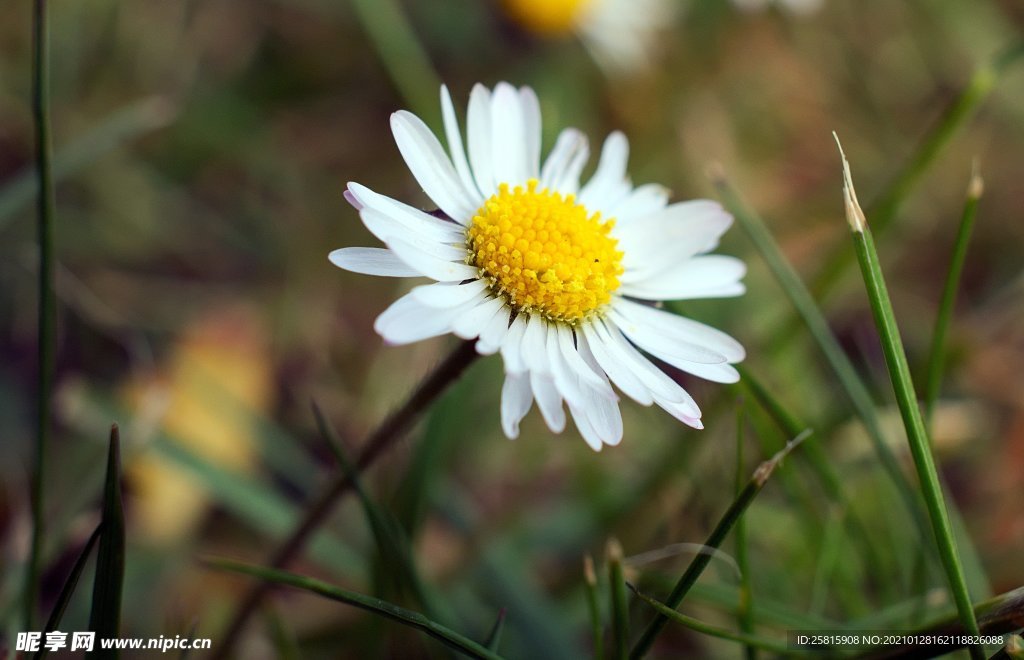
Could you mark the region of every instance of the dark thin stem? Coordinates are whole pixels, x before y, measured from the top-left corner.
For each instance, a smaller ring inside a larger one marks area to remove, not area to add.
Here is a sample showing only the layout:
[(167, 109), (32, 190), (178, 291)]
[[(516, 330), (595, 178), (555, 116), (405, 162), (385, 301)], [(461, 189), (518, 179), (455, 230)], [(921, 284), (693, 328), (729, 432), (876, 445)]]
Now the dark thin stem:
[(31, 486), (32, 536), (24, 593), (24, 621), (27, 629), (32, 629), (35, 613), (44, 530), (44, 513), (43, 490), (49, 433), (54, 361), (54, 338), (55, 300), (53, 288), (54, 261), (53, 256), (53, 229), (55, 206), (51, 164), (51, 146), (49, 104), (49, 33), (46, 16), (46, 0), (35, 0), (33, 22), (34, 55), (33, 64), (33, 107), (36, 143), (36, 162), (39, 181), (38, 208), (39, 281), (38, 302), (38, 380), (37, 401), (38, 407), (36, 444)]
[[(361, 472), (369, 467), (400, 439), (432, 402), (436, 400), (465, 370), (478, 356), (472, 342), (463, 342), (424, 379), (403, 406), (396, 410), (380, 424), (367, 440), (356, 462), (356, 471)], [(352, 491), (353, 483), (342, 471), (308, 507), (303, 518), (289, 536), (271, 556), (267, 565), (276, 569), (284, 568), (300, 554), (306, 543), (325, 520), (340, 499)], [(212, 657), (216, 659), (227, 657), (248, 621), (272, 586), (270, 582), (260, 581), (245, 594), (226, 631), (221, 644)]]
[[(740, 572), (739, 603), (737, 610), (738, 621), (741, 632), (747, 635), (754, 635), (754, 616), (745, 517), (741, 517), (736, 524), (735, 539), (737, 564)], [(746, 474), (744, 455), (745, 425), (745, 405), (741, 399), (737, 404), (736, 421), (736, 478), (735, 489), (737, 497), (742, 491)], [(746, 643), (744, 653), (746, 660), (757, 660), (757, 648)]]
[[(1024, 586), (1000, 595), (973, 606), (981, 636), (1003, 635), (1024, 628)], [(949, 653), (967, 646), (958, 640), (956, 644), (939, 647), (909, 646), (890, 646), (870, 650), (850, 660), (904, 660), (910, 658), (928, 658)], [(914, 631), (908, 635), (926, 636), (933, 635), (964, 637), (970, 634), (965, 630), (959, 614), (953, 614), (945, 618)]]

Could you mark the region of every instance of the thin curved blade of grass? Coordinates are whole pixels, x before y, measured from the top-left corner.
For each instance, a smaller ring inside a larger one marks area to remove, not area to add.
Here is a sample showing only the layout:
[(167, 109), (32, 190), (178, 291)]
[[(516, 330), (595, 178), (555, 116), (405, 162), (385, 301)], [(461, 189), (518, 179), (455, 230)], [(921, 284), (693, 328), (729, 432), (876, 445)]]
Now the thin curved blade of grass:
[(352, 6), (396, 87), (414, 112), (429, 125), (438, 126), (440, 122), (440, 112), (437, 100), (441, 82), (428, 57), (398, 2), (394, 0), (352, 0)]
[[(977, 69), (966, 86), (947, 109), (937, 123), (922, 139), (910, 158), (891, 182), (868, 207), (867, 215), (872, 218), (872, 226), (878, 234), (890, 227), (903, 203), (952, 138), (967, 122), (981, 104), (987, 98), (1006, 71), (1019, 60), (1024, 59), (1024, 43), (1017, 43), (996, 53), (992, 58)], [(813, 288), (816, 293), (823, 295), (833, 288), (854, 261), (841, 242), (823, 262), (828, 265), (815, 280)]]
[[(121, 607), (125, 562), (125, 531), (121, 482), (119, 427), (115, 423), (111, 428), (102, 512), (101, 533), (97, 555), (92, 604), (89, 620), (89, 630), (94, 631), (99, 639), (119, 637)], [(117, 650), (97, 648), (96, 657), (114, 658), (118, 656)]]
[(503, 633), (506, 616), (506, 609), (502, 608), (499, 612), (494, 624), (491, 629), (485, 642), (486, 648), (492, 651), (497, 652), (500, 645), (502, 633)]
[[(809, 434), (809, 430), (794, 438), (781, 450), (770, 459), (760, 464), (749, 481), (727, 510), (709, 536), (704, 545), (713, 548), (718, 548), (736, 523), (763, 488), (772, 473), (779, 465)], [(707, 566), (711, 559), (710, 554), (698, 554), (680, 578), (665, 602), (669, 609), (674, 609), (680, 604)], [(669, 620), (665, 613), (660, 613), (648, 625), (630, 653), (630, 658), (636, 659), (641, 658), (647, 653), (657, 637)]]
[(382, 600), (340, 588), (322, 581), (284, 571), (223, 559), (207, 559), (204, 563), (212, 568), (251, 576), (266, 582), (285, 585), (357, 607), (409, 627), (417, 629), (455, 650), (474, 658), (497, 659), (501, 656), (468, 638), (432, 620), (420, 613), (412, 611)]
[(50, 34), (45, 0), (36, 0), (33, 5), (32, 24), (33, 59), (32, 66), (32, 105), (35, 140), (35, 160), (33, 174), (37, 179), (37, 236), (38, 256), (36, 430), (30, 480), (31, 540), (23, 593), (23, 622), (26, 630), (34, 627), (46, 522), (44, 500), (48, 449), (50, 433), (56, 346), (55, 323), (57, 306), (54, 287), (56, 262), (54, 255), (55, 193), (53, 180), (50, 105)]
[[(745, 517), (741, 516), (736, 524), (735, 539), (735, 550), (737, 567), (740, 575), (739, 591), (740, 597), (737, 618), (741, 632), (745, 635), (752, 636), (755, 629), (752, 590), (750, 579), (750, 571)], [(745, 410), (743, 401), (738, 399), (736, 407), (736, 459), (735, 490), (737, 497), (742, 491), (746, 472), (744, 455), (745, 433)], [(749, 660), (757, 660), (757, 647), (750, 644), (745, 644), (744, 656)]]
[(588, 554), (583, 557), (583, 565), (585, 589), (589, 616), (593, 649), (592, 658), (600, 659), (604, 657), (603, 642), (604, 631), (602, 621), (597, 578), (592, 557)]
[(975, 221), (978, 204), (984, 189), (983, 180), (975, 167), (970, 181), (964, 206), (940, 302), (927, 364), (924, 403), (927, 429), (931, 430), (934, 408), (940, 390), (946, 354), (946, 338), (953, 314), (953, 310), (971, 236)]
[[(101, 523), (92, 533), (84, 545), (69, 574), (46, 623), (43, 632), (43, 637), (47, 633), (57, 629), (77, 586), (82, 573), (94, 546), (100, 538), (102, 527)], [(50, 650), (44, 644), (34, 656), (37, 660), (45, 657)]]
[[(941, 560), (964, 627), (968, 634), (978, 636), (979, 632), (952, 528), (942, 492), (929, 440), (910, 374), (909, 367), (873, 239), (865, 217), (858, 203), (848, 163), (840, 145), (843, 164), (844, 196), (847, 219), (851, 226), (855, 248), (890, 377), (902, 418)], [(980, 646), (970, 646), (972, 658), (985, 658)]]
[[(319, 432), (333, 453), (343, 473), (351, 482), (361, 504), (377, 546), (379, 562), (397, 581), (399, 587), (407, 588), (420, 605), (424, 608), (426, 615), (432, 618), (438, 618), (437, 611), (432, 599), (428, 596), (413, 559), (408, 539), (398, 521), (369, 496), (354, 464), (343, 449), (342, 443), (316, 403), (312, 402), (312, 409)], [(390, 571), (397, 567), (397, 574)]]
[[(151, 97), (133, 103), (117, 111), (83, 134), (57, 150), (53, 157), (52, 172), (54, 181), (58, 182), (81, 171), (104, 155), (135, 139), (169, 124), (174, 115), (173, 107), (163, 98)], [(39, 189), (39, 179), (34, 168), (26, 168), (12, 177), (0, 191), (0, 230), (31, 204)]]
[(623, 569), (623, 554), (622, 547), (616, 539), (609, 539), (606, 552), (608, 564), (609, 586), (612, 620), (613, 657), (619, 660), (624, 660), (628, 657), (629, 641), (629, 618), (627, 590)]
[(785, 642), (772, 640), (745, 633), (735, 633), (726, 629), (707, 624), (695, 618), (684, 615), (661, 602), (642, 593), (634, 585), (629, 585), (635, 595), (657, 611), (660, 617), (680, 624), (700, 633), (722, 639), (737, 642), (745, 645), (750, 649), (759, 649), (787, 656), (802, 655), (799, 651), (790, 648)]
[(885, 440), (873, 398), (829, 327), (823, 313), (793, 267), (784, 256), (779, 246), (761, 218), (747, 207), (722, 173), (716, 173), (714, 184), (727, 208), (732, 212), (751, 240), (797, 311), (839, 381), (857, 416), (865, 426), (874, 450), (884, 469), (902, 497), (912, 518), (923, 533), (928, 527), (921, 511), (917, 496)]
[[(804, 445), (803, 455), (811, 466), (823, 487), (828, 498), (845, 512), (848, 525), (860, 537), (862, 548), (865, 553), (868, 565), (878, 567), (884, 565), (874, 542), (874, 537), (863, 520), (853, 508), (842, 485), (842, 480), (816, 438), (812, 437)], [(741, 375), (741, 383), (776, 424), (781, 431), (789, 436), (793, 437), (809, 426), (792, 414), (748, 368), (738, 365), (737, 369)], [(892, 592), (895, 585), (889, 580), (883, 580), (883, 589)]]

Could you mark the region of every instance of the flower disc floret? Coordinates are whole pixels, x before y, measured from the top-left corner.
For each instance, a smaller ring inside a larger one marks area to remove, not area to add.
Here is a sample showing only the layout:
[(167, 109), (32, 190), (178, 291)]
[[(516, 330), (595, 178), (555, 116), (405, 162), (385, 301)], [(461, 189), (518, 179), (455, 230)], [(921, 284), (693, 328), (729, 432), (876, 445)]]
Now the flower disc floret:
[(546, 189), (538, 189), (538, 180), (530, 180), (525, 187), (500, 185), (498, 192), (485, 201), (474, 217), (468, 232), (469, 263), (477, 267), (496, 295), (503, 297), (518, 312), (539, 314), (551, 320), (573, 324), (592, 315), (599, 314), (621, 282), (623, 252), (617, 250), (617, 240), (611, 236), (614, 219), (603, 220), (599, 212), (591, 213), (571, 195), (564, 196)]

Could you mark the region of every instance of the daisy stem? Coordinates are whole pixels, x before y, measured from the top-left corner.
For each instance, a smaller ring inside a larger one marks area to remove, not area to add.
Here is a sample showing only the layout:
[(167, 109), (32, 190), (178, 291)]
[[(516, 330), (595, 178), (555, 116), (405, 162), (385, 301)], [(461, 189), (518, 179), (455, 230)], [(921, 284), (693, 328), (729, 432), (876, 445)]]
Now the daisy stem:
[(38, 210), (38, 245), (39, 249), (37, 349), (38, 353), (37, 410), (37, 431), (31, 485), (32, 536), (24, 588), (23, 614), (25, 629), (32, 630), (35, 613), (44, 531), (44, 489), (47, 448), (49, 442), (51, 406), (54, 373), (55, 299), (53, 287), (54, 273), (54, 247), (53, 230), (55, 211), (55, 196), (52, 176), (49, 83), (49, 35), (46, 0), (35, 0), (33, 16), (33, 110), (35, 130), (36, 164), (39, 187), (37, 198)]
[(951, 321), (958, 288), (966, 257), (968, 246), (975, 221), (978, 203), (983, 191), (983, 181), (975, 169), (972, 175), (945, 283), (937, 316), (927, 367), (925, 394), (925, 419), (930, 429), (935, 405), (941, 385), (946, 353), (946, 338)]
[(922, 514), (918, 498), (885, 440), (873, 398), (851, 361), (832, 332), (824, 315), (813, 297), (759, 216), (747, 208), (738, 194), (722, 173), (715, 173), (714, 184), (727, 208), (732, 212), (751, 240), (802, 319), (836, 376), (864, 427), (883, 468), (901, 495), (909, 512), (923, 534), (927, 532), (927, 522)]
[[(909, 160), (895, 177), (868, 207), (874, 230), (879, 234), (890, 226), (907, 197), (959, 129), (966, 124), (980, 104), (987, 98), (1000, 78), (1011, 65), (1024, 58), (1024, 42), (1020, 42), (1000, 51), (990, 60), (979, 67), (966, 86), (946, 110), (936, 125), (923, 138)], [(813, 288), (817, 294), (824, 295), (836, 285), (851, 263), (849, 252), (840, 246), (824, 260), (827, 265), (814, 281)]]
[[(847, 161), (844, 154), (844, 196), (848, 221), (851, 225), (857, 259), (862, 273), (876, 326), (879, 332), (885, 359), (905, 429), (941, 560), (963, 625), (967, 634), (976, 636), (980, 634), (959, 556), (923, 417), (919, 408), (906, 356), (870, 229), (857, 201)], [(980, 646), (970, 646), (971, 658), (985, 658)]]
[(352, 5), (358, 18), (377, 51), (394, 84), (413, 112), (419, 116), (429, 125), (440, 125), (440, 118), (437, 108), (437, 94), (442, 82), (432, 66), (425, 50), (416, 36), (408, 20), (396, 0), (353, 0)]
[[(355, 472), (362, 472), (373, 464), (404, 435), (423, 412), (453, 384), (478, 356), (473, 342), (464, 341), (447, 356), (420, 384), (405, 403), (384, 420), (369, 437), (355, 463)], [(354, 482), (342, 470), (307, 508), (304, 516), (289, 536), (270, 557), (269, 566), (276, 569), (282, 568), (298, 557), (307, 543), (340, 499), (353, 491)], [(220, 646), (211, 657), (226, 658), (248, 621), (272, 586), (270, 582), (260, 580), (246, 593), (225, 632)]]
[[(759, 493), (773, 472), (781, 463), (807, 436), (809, 432), (805, 432), (790, 440), (785, 447), (768, 460), (760, 464), (751, 478), (724, 514), (703, 544), (706, 548), (717, 549), (740, 518)], [(678, 607), (712, 559), (712, 552), (703, 552), (695, 556), (662, 605), (673, 610)], [(650, 622), (640, 638), (633, 647), (629, 657), (635, 660), (643, 657), (649, 651), (655, 640), (669, 620), (665, 612), (660, 611), (655, 619)]]

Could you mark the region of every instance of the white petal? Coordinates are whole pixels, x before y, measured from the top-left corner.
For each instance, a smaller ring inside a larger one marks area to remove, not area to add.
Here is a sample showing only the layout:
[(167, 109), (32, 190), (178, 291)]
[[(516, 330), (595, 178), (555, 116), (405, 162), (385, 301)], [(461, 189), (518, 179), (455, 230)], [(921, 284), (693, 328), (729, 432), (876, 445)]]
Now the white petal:
[(329, 254), (329, 259), (334, 265), (349, 271), (364, 274), (388, 277), (418, 277), (422, 275), (419, 271), (407, 265), (390, 250), (382, 248), (349, 247), (335, 250)]
[(690, 414), (699, 416), (699, 409), (696, 403), (685, 389), (645, 357), (631, 344), (626, 339), (614, 325), (601, 323), (594, 323), (595, 334), (599, 336), (614, 358), (620, 360), (644, 385), (650, 392), (656, 402), (663, 406), (662, 401), (677, 404)]
[(472, 175), (463, 146), (461, 131), (447, 85), (442, 85), (440, 94), (444, 126), (450, 154), (457, 173), (464, 187), (471, 195), (478, 206), (482, 205), (484, 197), (480, 192)]
[(526, 328), (523, 335), (521, 353), (523, 362), (528, 370), (541, 374), (550, 375), (551, 370), (550, 361), (546, 353), (548, 326), (547, 321), (537, 315), (531, 315), (527, 320)]
[(478, 188), (483, 197), (487, 198), (497, 190), (497, 185), (494, 179), (492, 163), (491, 122), (491, 108), (490, 93), (486, 87), (477, 83), (471, 91), (467, 115), (467, 137), (469, 158)]
[(419, 118), (406, 111), (398, 111), (391, 116), (392, 131), (399, 149), (411, 172), (428, 196), (450, 217), (464, 223), (473, 216), (478, 207), (474, 202), (475, 196), (465, 189), (448, 157), (435, 136)]
[(506, 335), (501, 344), (500, 349), (505, 366), (506, 372), (513, 373), (522, 373), (527, 370), (522, 358), (522, 340), (526, 327), (526, 320), (521, 313), (512, 322)]
[(657, 404), (676, 418), (691, 427), (699, 430), (704, 428), (701, 419), (700, 411), (698, 409), (696, 414), (690, 414), (690, 410), (681, 404), (656, 399)]
[(715, 248), (720, 237), (732, 223), (732, 218), (718, 203), (707, 200), (695, 200), (670, 205), (663, 209), (615, 227), (613, 232), (618, 241), (618, 248), (624, 252), (623, 265), (626, 271), (621, 278), (623, 283), (641, 281), (686, 259)]
[(509, 323), (511, 311), (508, 307), (504, 307), (493, 317), (481, 331), (479, 340), (476, 345), (477, 352), (483, 355), (490, 355), (496, 353), (501, 347), (510, 331)]
[(526, 151), (527, 178), (538, 178), (541, 144), (541, 113), (539, 101), (536, 94), (532, 88), (524, 86), (519, 89), (519, 93), (523, 116), (523, 121)]
[(542, 187), (565, 194), (575, 194), (579, 188), (579, 178), (589, 156), (589, 150), (587, 138), (583, 133), (573, 128), (567, 128), (560, 133), (552, 150), (545, 161), (541, 174), (541, 181)]
[(398, 345), (411, 343), (448, 333), (452, 322), (461, 311), (461, 307), (444, 310), (433, 309), (424, 306), (409, 293), (397, 300), (377, 317), (373, 327), (389, 344)]
[(449, 282), (442, 282), (426, 285), (417, 286), (410, 292), (419, 302), (428, 307), (437, 308), (449, 308), (463, 304), (480, 295), (486, 288), (486, 283), (481, 280), (475, 280), (464, 284)]
[(491, 126), (492, 166), (496, 183), (508, 183), (511, 189), (518, 185), (525, 185), (527, 177), (525, 131), (522, 109), (516, 89), (506, 82), (499, 82), (491, 95)]
[[(745, 350), (741, 344), (726, 333), (694, 320), (645, 305), (618, 298), (614, 303), (614, 311), (650, 328), (664, 335), (672, 341), (692, 343), (724, 356), (725, 361), (732, 363), (742, 361), (745, 357)], [(715, 362), (692, 360), (704, 364), (711, 364)]]
[(351, 191), (346, 189), (343, 193), (343, 196), (346, 201), (358, 211), (362, 210), (363, 206), (353, 194)]
[(626, 177), (626, 168), (629, 150), (627, 138), (620, 132), (616, 131), (610, 134), (605, 141), (597, 169), (594, 174), (578, 195), (581, 203), (591, 209), (608, 209), (630, 192), (631, 187)]
[(576, 340), (586, 344), (596, 359), (601, 368), (605, 371), (613, 383), (628, 396), (642, 405), (651, 405), (654, 399), (649, 390), (640, 379), (626, 365), (625, 361), (617, 357), (612, 350), (597, 333), (593, 324), (583, 324), (582, 333), (578, 333)]
[(519, 434), (519, 424), (531, 407), (533, 400), (533, 395), (528, 374), (518, 374), (506, 373), (501, 396), (501, 421), (503, 430), (507, 437), (511, 439), (517, 438)]
[(540, 411), (549, 429), (555, 433), (560, 433), (564, 430), (566, 419), (564, 410), (562, 406), (562, 399), (557, 390), (550, 375), (543, 375), (537, 372), (530, 371), (530, 383)]
[(388, 239), (388, 247), (404, 262), (415, 269), (423, 275), (438, 281), (447, 282), (475, 279), (479, 276), (477, 269), (463, 263), (459, 263), (438, 258), (422, 251), (417, 247), (400, 238), (392, 237)]
[(488, 298), (475, 307), (462, 313), (452, 324), (452, 332), (461, 338), (468, 340), (477, 338), (487, 324), (499, 311), (505, 305), (502, 300), (495, 298)]
[(703, 364), (682, 361), (680, 362), (675, 362), (662, 358), (670, 364), (684, 371), (709, 381), (727, 384), (735, 383), (740, 380), (740, 376), (737, 370), (729, 364), (719, 364), (715, 365)]
[(618, 226), (660, 211), (666, 207), (670, 194), (669, 190), (659, 184), (646, 184), (636, 188), (607, 210), (607, 216), (615, 219)]
[(599, 438), (606, 444), (614, 446), (621, 442), (623, 434), (623, 424), (619, 407), (616, 399), (607, 399), (592, 392), (585, 410), (587, 418), (593, 426)]
[(586, 443), (595, 451), (601, 451), (603, 446), (603, 442), (597, 431), (583, 411), (570, 405), (570, 412), (576, 426)]
[(722, 364), (728, 362), (725, 356), (702, 345), (681, 339), (661, 325), (651, 325), (648, 319), (635, 313), (629, 308), (624, 312), (618, 309), (618, 303), (624, 299), (615, 299), (609, 317), (622, 332), (635, 344), (644, 350), (668, 362), (667, 356), (673, 360), (709, 364)]
[(629, 297), (651, 300), (675, 300), (720, 297), (724, 291), (728, 295), (740, 295), (745, 291), (740, 281), (746, 273), (746, 266), (744, 262), (734, 257), (722, 255), (703, 255), (684, 260), (641, 281), (623, 283), (620, 293)]
[(588, 364), (575, 344), (573, 331), (566, 325), (554, 325), (554, 329), (562, 355), (567, 365), (572, 371), (574, 375), (584, 383), (599, 390), (606, 390), (609, 397), (614, 399), (614, 395), (603, 376), (597, 372)]
[(440, 242), (456, 242), (465, 240), (465, 232), (462, 225), (435, 217), (425, 212), (376, 192), (358, 183), (350, 182), (346, 193), (352, 196), (359, 204), (363, 213), (372, 210), (384, 215), (400, 227), (425, 236), (429, 236)]

